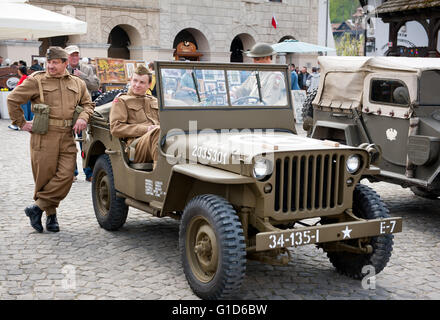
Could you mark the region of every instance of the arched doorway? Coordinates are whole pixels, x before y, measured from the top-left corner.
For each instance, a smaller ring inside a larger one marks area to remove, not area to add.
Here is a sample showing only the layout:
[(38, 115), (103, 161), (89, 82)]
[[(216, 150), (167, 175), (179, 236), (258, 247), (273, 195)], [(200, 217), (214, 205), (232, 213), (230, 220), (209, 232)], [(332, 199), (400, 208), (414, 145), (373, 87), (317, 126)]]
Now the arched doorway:
[(108, 58), (131, 59), (141, 59), (143, 55), (138, 52), (142, 45), (142, 39), (140, 34), (138, 30), (134, 27), (130, 25), (126, 24), (120, 24), (112, 28), (109, 34), (107, 43), (111, 45), (108, 50)]
[(108, 40), (108, 44), (110, 44), (108, 51), (108, 58), (130, 59), (130, 52), (128, 48), (130, 44), (130, 39), (127, 33), (124, 29), (119, 26), (115, 26), (112, 30), (109, 35)]
[[(175, 37), (173, 42), (174, 56), (175, 60), (205, 61), (209, 61), (210, 57), (210, 50), (208, 41), (204, 34), (200, 31), (196, 29), (192, 28), (188, 28), (180, 31)], [(186, 47), (187, 49), (183, 49)]]
[(52, 46), (58, 46), (64, 48), (66, 47), (69, 40), (69, 36), (56, 36), (58, 37), (41, 38), (38, 40), (42, 42), (39, 48), (39, 55), (41, 56), (45, 56), (48, 48)]
[(279, 41), (279, 43), (280, 43), (286, 40), (296, 40), (295, 37), (288, 35), (287, 36), (283, 36)]
[(249, 60), (244, 53), (245, 51), (249, 51), (254, 45), (256, 43), (254, 39), (251, 35), (245, 33), (237, 35), (233, 40), (232, 40), (230, 48), (231, 55), (230, 56), (230, 62), (250, 62), (250, 58)]

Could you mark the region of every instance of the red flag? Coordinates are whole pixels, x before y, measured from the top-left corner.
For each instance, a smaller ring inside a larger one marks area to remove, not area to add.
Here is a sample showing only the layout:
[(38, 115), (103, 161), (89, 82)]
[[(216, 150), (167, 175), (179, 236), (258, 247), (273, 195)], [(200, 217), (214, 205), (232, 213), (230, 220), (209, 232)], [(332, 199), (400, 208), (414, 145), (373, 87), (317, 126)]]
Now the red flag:
[(276, 19), (274, 15), (272, 18), (272, 26), (276, 29), (278, 24)]

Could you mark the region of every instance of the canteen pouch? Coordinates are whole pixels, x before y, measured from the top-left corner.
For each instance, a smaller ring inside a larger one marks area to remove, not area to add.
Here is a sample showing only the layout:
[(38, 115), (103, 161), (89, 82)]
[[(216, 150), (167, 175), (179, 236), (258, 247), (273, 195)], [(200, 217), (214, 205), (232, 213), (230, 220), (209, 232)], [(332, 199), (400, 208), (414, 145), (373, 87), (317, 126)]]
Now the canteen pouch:
[(34, 133), (43, 135), (47, 133), (49, 125), (49, 114), (50, 108), (48, 105), (44, 104), (34, 104), (32, 110), (33, 108), (34, 117), (32, 127), (32, 132)]
[(74, 115), (73, 113), (72, 125), (74, 126), (80, 114), (83, 112), (84, 108), (81, 106), (77, 105), (75, 108)]

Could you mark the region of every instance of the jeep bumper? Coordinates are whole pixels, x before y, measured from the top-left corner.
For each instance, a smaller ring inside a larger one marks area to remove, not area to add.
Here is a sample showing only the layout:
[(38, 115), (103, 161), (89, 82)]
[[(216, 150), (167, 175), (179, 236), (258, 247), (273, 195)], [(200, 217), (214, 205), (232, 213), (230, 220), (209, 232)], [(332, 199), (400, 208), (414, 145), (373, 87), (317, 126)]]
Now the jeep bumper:
[(402, 231), (402, 218), (392, 218), (368, 220), (349, 222), (338, 223), (316, 226), (275, 231), (258, 233), (256, 236), (256, 251), (264, 251), (279, 248), (312, 244), (349, 240), (363, 238), (395, 233)]

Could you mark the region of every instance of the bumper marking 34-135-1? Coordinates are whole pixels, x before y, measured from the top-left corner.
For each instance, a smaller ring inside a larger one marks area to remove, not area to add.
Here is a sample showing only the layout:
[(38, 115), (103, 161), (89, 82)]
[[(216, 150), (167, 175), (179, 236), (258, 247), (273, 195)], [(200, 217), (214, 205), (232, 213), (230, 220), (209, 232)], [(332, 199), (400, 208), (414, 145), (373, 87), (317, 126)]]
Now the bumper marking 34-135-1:
[(258, 233), (256, 236), (256, 250), (261, 251), (279, 248), (319, 243), (356, 239), (400, 232), (402, 231), (402, 218), (389, 218), (385, 219), (379, 219), (339, 223), (285, 230)]

